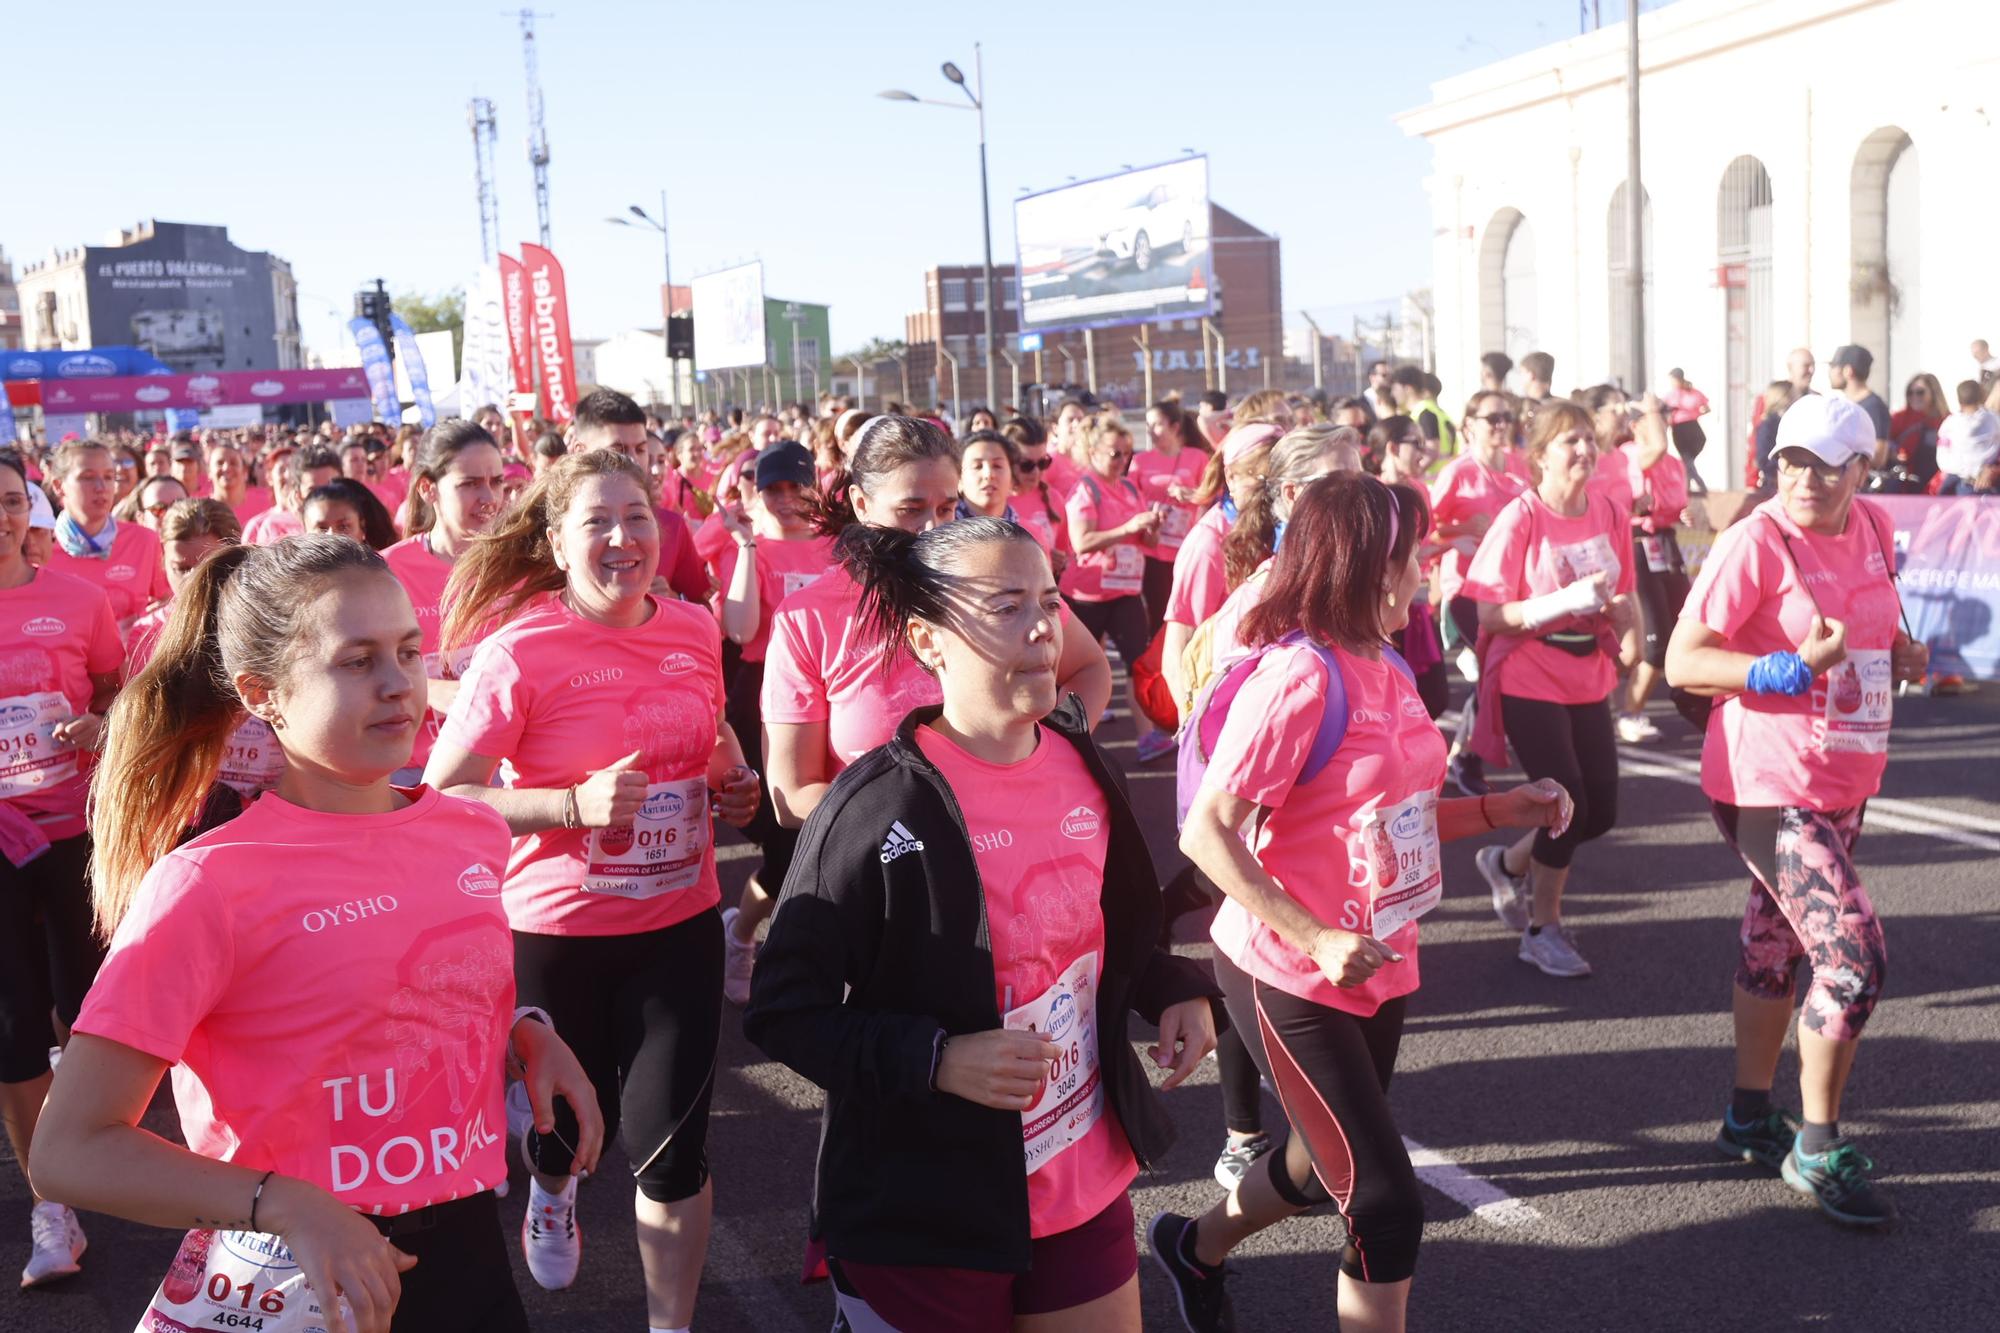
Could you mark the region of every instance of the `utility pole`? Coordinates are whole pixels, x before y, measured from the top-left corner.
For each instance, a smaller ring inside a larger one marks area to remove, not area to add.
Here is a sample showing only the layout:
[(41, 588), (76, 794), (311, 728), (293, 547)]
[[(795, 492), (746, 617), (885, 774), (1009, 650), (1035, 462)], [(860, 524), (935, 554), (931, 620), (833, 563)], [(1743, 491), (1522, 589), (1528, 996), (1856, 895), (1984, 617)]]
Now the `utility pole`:
[(473, 98), (468, 105), (468, 119), (475, 150), (475, 169), (481, 232), (482, 261), (491, 265), (501, 244), (494, 159), (497, 128), (494, 103), (487, 98)]
[(1311, 331), (1313, 340), (1312, 357), (1313, 384), (1316, 391), (1322, 391), (1324, 387), (1324, 377), (1322, 363), (1322, 350), (1324, 335), (1309, 313), (1303, 311), (1299, 312)]
[(524, 6), (518, 14), (524, 49), (528, 116), (529, 120), (528, 155), (533, 171), (540, 244), (545, 248), (551, 245), (548, 167), (550, 156), (545, 126), (543, 99), (539, 83), (536, 41), (534, 27), (535, 11)]
[(1628, 178), (1626, 191), (1628, 260), (1626, 278), (1629, 295), (1632, 382), (1624, 387), (1631, 397), (1644, 392), (1647, 378), (1645, 335), (1644, 288), (1645, 265), (1644, 244), (1645, 202), (1641, 176), (1639, 29), (1639, 0), (1627, 0), (1628, 22), (1627, 100), (1628, 104)]

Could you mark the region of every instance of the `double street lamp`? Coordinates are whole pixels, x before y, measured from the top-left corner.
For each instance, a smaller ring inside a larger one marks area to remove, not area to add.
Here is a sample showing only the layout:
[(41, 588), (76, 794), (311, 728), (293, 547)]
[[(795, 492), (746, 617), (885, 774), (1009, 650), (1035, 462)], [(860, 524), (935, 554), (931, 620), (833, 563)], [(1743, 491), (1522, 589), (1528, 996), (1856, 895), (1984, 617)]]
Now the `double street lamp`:
[(662, 338), (670, 386), (670, 397), (674, 418), (680, 417), (679, 379), (678, 366), (673, 353), (671, 326), (673, 311), (673, 294), (670, 250), (666, 220), (666, 191), (661, 191), (660, 215), (657, 220), (636, 204), (628, 207), (628, 214), (640, 221), (636, 222), (625, 216), (613, 215), (605, 219), (607, 223), (624, 227), (649, 227), (659, 232), (662, 239), (665, 283)]
[(997, 298), (993, 268), (983, 95), (983, 63), (980, 44), (975, 43), (974, 82), (968, 86), (964, 73), (952, 62), (946, 61), (941, 68), (944, 77), (964, 92), (970, 104), (922, 98), (903, 90), (889, 90), (878, 94), (884, 99), (957, 109), (973, 109), (978, 116), (981, 210), (984, 245), (983, 284), (985, 300), (984, 338), (986, 403), (989, 409), (998, 410), (997, 367), (998, 357), (995, 326)]

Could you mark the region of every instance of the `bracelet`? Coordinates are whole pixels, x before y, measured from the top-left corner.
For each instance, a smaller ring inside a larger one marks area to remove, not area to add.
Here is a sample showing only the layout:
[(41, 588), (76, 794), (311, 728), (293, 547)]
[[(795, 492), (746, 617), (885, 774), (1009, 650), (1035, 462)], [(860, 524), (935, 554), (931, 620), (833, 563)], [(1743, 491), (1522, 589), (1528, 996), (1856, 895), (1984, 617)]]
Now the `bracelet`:
[(1479, 799), (1479, 810), (1489, 829), (1497, 829), (1497, 825), (1493, 821), (1487, 808), (1488, 795), (1481, 795)]
[(576, 829), (581, 827), (576, 785), (572, 784), (566, 792), (562, 826), (566, 829)]
[(258, 1208), (261, 1198), (266, 1186), (276, 1173), (274, 1169), (266, 1172), (257, 1185), (254, 1194), (249, 1216), (249, 1225), (248, 1229), (252, 1232), (258, 1232), (257, 1217)]
[(1810, 689), (1815, 674), (1795, 652), (1779, 651), (1763, 655), (1752, 662), (1746, 673), (1745, 691), (1752, 694), (1803, 695)]

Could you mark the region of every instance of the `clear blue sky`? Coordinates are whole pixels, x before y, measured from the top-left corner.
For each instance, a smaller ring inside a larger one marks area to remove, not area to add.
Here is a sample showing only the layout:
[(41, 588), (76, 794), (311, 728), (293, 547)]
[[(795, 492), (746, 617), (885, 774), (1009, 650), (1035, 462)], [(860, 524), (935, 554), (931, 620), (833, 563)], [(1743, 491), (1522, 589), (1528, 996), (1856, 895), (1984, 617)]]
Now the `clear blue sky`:
[[(596, 337), (658, 319), (658, 237), (602, 221), (634, 201), (652, 209), (668, 187), (676, 279), (761, 257), (770, 295), (830, 303), (836, 351), (878, 335), (899, 338), (929, 263), (974, 262), (980, 254), (974, 117), (877, 99), (892, 86), (939, 98), (957, 94), (937, 70), (946, 58), (970, 70), (975, 39), (985, 43), (996, 261), (1012, 258), (1014, 194), (1200, 150), (1209, 154), (1216, 202), (1283, 238), (1283, 302), (1343, 329), (1353, 310), (1428, 282), (1427, 148), (1391, 124), (1392, 114), (1425, 103), (1433, 80), (1574, 34), (1574, 0), (1418, 0), (1418, 4), (1293, 0), (1006, 7), (964, 4), (542, 0), (538, 32), (551, 155), (553, 245), (568, 271), (575, 334)], [(535, 237), (518, 26), (494, 0), (143, 4), (106, 0), (87, 6), (14, 6), (4, 27), (15, 70), (14, 143), (0, 197), (0, 244), (18, 264), (144, 218), (227, 224), (237, 244), (276, 252), (294, 265), (309, 346), (324, 344), (359, 284), (380, 275), (398, 292), (462, 286), (479, 255), (466, 100), (480, 94), (498, 104), (500, 221), (508, 244)]]

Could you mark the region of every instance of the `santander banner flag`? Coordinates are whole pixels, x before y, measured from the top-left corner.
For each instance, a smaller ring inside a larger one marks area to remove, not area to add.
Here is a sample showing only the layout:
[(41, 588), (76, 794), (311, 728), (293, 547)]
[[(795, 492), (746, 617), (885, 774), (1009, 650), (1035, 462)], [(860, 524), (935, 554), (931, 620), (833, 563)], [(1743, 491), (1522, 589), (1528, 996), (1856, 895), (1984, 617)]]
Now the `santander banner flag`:
[(532, 394), (534, 386), (532, 354), (530, 298), (525, 271), (521, 262), (503, 253), (499, 257), (503, 307), (514, 391), (520, 394)]
[(543, 377), (549, 420), (560, 425), (572, 420), (577, 397), (577, 387), (563, 270), (553, 254), (540, 246), (524, 243), (521, 248), (531, 302), (531, 335)]

